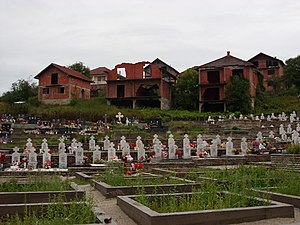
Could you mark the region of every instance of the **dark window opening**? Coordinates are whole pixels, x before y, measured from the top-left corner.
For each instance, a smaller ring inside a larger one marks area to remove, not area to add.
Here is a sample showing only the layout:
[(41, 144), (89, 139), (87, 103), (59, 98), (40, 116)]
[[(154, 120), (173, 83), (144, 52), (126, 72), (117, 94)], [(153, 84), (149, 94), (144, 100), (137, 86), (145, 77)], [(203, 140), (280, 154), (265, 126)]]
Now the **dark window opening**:
[(268, 69), (268, 75), (274, 75), (275, 73), (275, 69)]
[(266, 66), (269, 67), (278, 66), (278, 61), (274, 60), (267, 60), (266, 62)]
[(232, 72), (232, 76), (244, 77), (243, 76), (243, 69), (233, 69)]
[(123, 98), (125, 95), (125, 86), (123, 85), (117, 85), (117, 97), (119, 98)]
[(205, 101), (209, 101), (220, 100), (220, 93), (219, 88), (207, 88), (204, 92), (203, 96), (203, 100)]
[(43, 88), (42, 92), (43, 90), (43, 94), (49, 94), (49, 88)]
[(254, 64), (257, 68), (259, 65), (258, 61), (253, 61), (252, 64)]
[(142, 84), (142, 86), (141, 84), (137, 91), (136, 96), (159, 96), (159, 86), (157, 84), (153, 85)]
[(85, 94), (85, 90), (83, 89), (81, 89), (81, 98), (84, 98)]
[(65, 92), (65, 88), (63, 87), (58, 87), (58, 93), (60, 94), (64, 94)]
[(213, 84), (218, 83), (220, 83), (220, 75), (219, 71), (208, 71), (207, 74), (207, 78), (209, 83)]
[(201, 109), (202, 112), (224, 112), (224, 103), (215, 103), (217, 104), (209, 103), (204, 103)]
[(51, 84), (58, 84), (58, 74), (57, 73), (53, 73), (52, 75), (51, 73)]

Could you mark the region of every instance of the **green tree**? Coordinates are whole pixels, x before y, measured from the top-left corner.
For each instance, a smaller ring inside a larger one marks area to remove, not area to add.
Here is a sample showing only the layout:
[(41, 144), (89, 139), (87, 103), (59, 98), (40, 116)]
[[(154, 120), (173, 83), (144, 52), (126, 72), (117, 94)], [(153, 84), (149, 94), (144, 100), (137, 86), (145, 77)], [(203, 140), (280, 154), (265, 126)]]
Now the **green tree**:
[(1, 96), (1, 100), (4, 102), (10, 103), (11, 104), (18, 101), (27, 101), (28, 99), (37, 98), (37, 90), (38, 92), (37, 84), (33, 82), (24, 80), (25, 79), (21, 79), (16, 82), (13, 83), (11, 87), (11, 90), (6, 92)]
[(289, 88), (293, 86), (296, 86), (297, 89), (300, 90), (300, 55), (294, 58), (291, 58), (286, 61), (286, 65), (284, 68), (283, 72), (283, 76), (285, 83), (288, 89)]
[(68, 67), (68, 68), (79, 72), (90, 78), (90, 68), (86, 66), (83, 66), (85, 65), (81, 62), (77, 62), (69, 66)]
[(183, 109), (190, 110), (197, 110), (198, 108), (199, 101), (198, 84), (198, 76), (199, 78), (197, 71), (193, 69), (189, 69), (187, 70), (181, 74), (177, 80), (175, 96), (176, 102), (176, 107)]
[(232, 76), (231, 78), (231, 82), (226, 85), (225, 100), (227, 109), (232, 112), (240, 112), (244, 114), (246, 114), (252, 111), (251, 103), (250, 86), (250, 82), (242, 76)]

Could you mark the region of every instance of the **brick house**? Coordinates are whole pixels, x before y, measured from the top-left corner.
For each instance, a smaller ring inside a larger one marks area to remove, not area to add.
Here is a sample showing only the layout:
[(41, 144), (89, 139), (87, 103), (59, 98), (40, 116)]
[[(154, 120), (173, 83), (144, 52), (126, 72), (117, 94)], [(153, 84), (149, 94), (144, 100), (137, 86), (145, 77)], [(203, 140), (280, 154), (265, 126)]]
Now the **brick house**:
[(59, 65), (52, 63), (44, 69), (38, 74), (34, 78), (39, 80), (38, 93), (38, 97), (39, 101), (45, 104), (69, 104), (72, 99), (80, 98), (83, 99), (90, 99), (90, 84), (92, 81), (87, 77), (81, 73)]
[(283, 76), (283, 69), (284, 65), (285, 65), (283, 61), (276, 58), (263, 53), (260, 53), (248, 60), (250, 62), (255, 65), (258, 70), (263, 76), (263, 84), (266, 90), (267, 91), (271, 91), (273, 88), (273, 82), (275, 78), (279, 78)]
[(106, 89), (106, 81), (108, 74), (111, 70), (105, 67), (99, 67), (90, 71), (91, 78), (93, 82), (92, 84), (91, 82), (91, 90), (93, 93), (97, 93), (97, 94), (101, 93), (105, 93)]
[(250, 81), (250, 93), (254, 104), (255, 90), (256, 92), (256, 85), (258, 84), (258, 80), (257, 76), (255, 72), (255, 67), (252, 63), (248, 62), (230, 55), (230, 52), (228, 51), (226, 56), (205, 64), (198, 67), (199, 75), (199, 111), (208, 111), (213, 112), (222, 111), (226, 111), (225, 96), (225, 85), (230, 81), (232, 76), (243, 76)]
[(119, 106), (129, 107), (133, 108), (137, 107), (155, 107), (163, 109), (169, 109), (172, 103), (172, 95), (175, 88), (176, 78), (179, 72), (159, 59), (156, 59), (152, 62), (145, 61), (136, 63), (123, 63), (115, 66), (115, 68), (107, 75), (107, 84), (106, 97), (109, 104), (113, 104)]

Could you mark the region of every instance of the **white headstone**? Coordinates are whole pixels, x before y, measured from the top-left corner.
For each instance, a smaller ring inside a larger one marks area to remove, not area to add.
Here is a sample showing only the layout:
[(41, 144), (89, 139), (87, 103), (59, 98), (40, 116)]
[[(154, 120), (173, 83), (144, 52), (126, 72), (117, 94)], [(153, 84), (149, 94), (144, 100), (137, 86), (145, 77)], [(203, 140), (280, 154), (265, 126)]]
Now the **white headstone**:
[(204, 150), (206, 146), (204, 143), (203, 138), (202, 140), (202, 136), (200, 133), (197, 137), (197, 155), (201, 154), (199, 153), (203, 151), (204, 151)]
[(78, 142), (77, 147), (75, 150), (75, 164), (78, 165), (82, 165), (84, 162), (84, 158), (83, 160), (84, 156), (83, 152), (82, 143), (80, 142)]
[(263, 120), (265, 119), (264, 115), (265, 114), (261, 113), (260, 119)]
[(59, 151), (59, 165), (58, 165), (60, 169), (67, 169), (67, 163), (68, 165), (67, 159), (67, 155), (65, 145), (64, 146), (62, 145)]
[(257, 117), (256, 115), (255, 120), (259, 121), (260, 120), (258, 115)]
[(41, 145), (40, 154), (43, 154), (44, 153), (47, 148), (48, 150), (48, 146), (47, 139), (44, 138), (42, 141), (43, 141)]
[(91, 151), (95, 150), (96, 143), (95, 140), (94, 136), (91, 136), (89, 142), (89, 150), (91, 150)]
[(233, 154), (232, 150), (233, 152), (233, 147), (232, 138), (230, 137), (227, 138), (226, 147), (226, 155), (232, 155)]
[(155, 134), (152, 136), (154, 137), (152, 141), (153, 145), (154, 145), (159, 142), (158, 136), (159, 135)]
[(169, 159), (175, 159), (176, 157), (176, 151), (178, 147), (176, 146), (175, 141), (172, 134), (170, 134), (168, 140), (168, 155)]
[(291, 124), (288, 124), (287, 129), (287, 134), (291, 134), (293, 131)]
[(261, 131), (260, 130), (257, 134), (257, 138), (260, 142), (261, 141), (263, 140), (263, 136)]
[(220, 135), (216, 135), (216, 140), (215, 138), (217, 145), (221, 145), (222, 143), (221, 138), (220, 140)]
[(267, 121), (271, 121), (272, 119), (270, 115), (267, 115)]
[(20, 163), (20, 155), (19, 151), (18, 153), (19, 149), (20, 148), (17, 147), (13, 148), (14, 153), (12, 153), (12, 157), (11, 161), (12, 165), (19, 165)]
[(155, 153), (155, 154), (154, 158), (157, 159), (161, 159), (162, 157), (162, 145), (161, 141), (158, 140), (153, 146)]
[(281, 134), (281, 138), (283, 141), (287, 141), (287, 135), (285, 131)]
[(29, 154), (28, 165), (29, 168), (36, 169), (37, 167), (37, 153), (35, 153), (36, 149), (33, 147), (32, 146)]
[(191, 158), (191, 150), (189, 137), (186, 133), (184, 136), (183, 143), (183, 157), (184, 159), (188, 159)]
[(297, 123), (296, 130), (297, 131), (299, 132), (300, 130), (300, 123)]
[(125, 116), (120, 113), (122, 112), (118, 112), (117, 116), (116, 114), (116, 118), (117, 118), (119, 123), (122, 123), (122, 118)]
[(58, 153), (59, 153), (66, 149), (66, 146), (64, 142), (64, 137), (60, 137), (59, 140), (60, 142), (58, 146)]
[(51, 166), (51, 154), (49, 153), (49, 149), (48, 148), (44, 150), (43, 157), (43, 166), (44, 168), (46, 164), (50, 163)]
[(108, 151), (110, 145), (110, 141), (108, 136), (105, 136), (104, 145), (103, 143), (104, 147), (103, 146), (104, 151)]
[(277, 118), (274, 114), (273, 112), (271, 115), (271, 119), (277, 119)]
[(282, 135), (284, 133), (286, 133), (284, 129), (283, 124), (281, 124), (279, 128), (279, 134)]
[(116, 154), (116, 149), (113, 147), (115, 146), (113, 142), (111, 142), (108, 149), (108, 161), (111, 161), (115, 158)]
[(274, 132), (271, 130), (269, 133), (269, 138), (274, 138), (275, 136), (274, 137)]
[(218, 156), (217, 153), (218, 147), (218, 143), (217, 139), (213, 139), (212, 142), (212, 143), (210, 147), (210, 153), (211, 157), (217, 157)]
[(69, 154), (74, 154), (74, 153), (77, 148), (77, 144), (78, 146), (77, 140), (74, 138), (73, 137), (70, 150)]
[(246, 155), (247, 153), (248, 145), (247, 140), (244, 136), (242, 139), (241, 146), (241, 151), (243, 155)]
[(101, 159), (101, 153), (100, 148), (97, 144), (95, 147), (95, 150), (93, 152), (93, 163), (99, 162)]
[(140, 136), (138, 136), (136, 142), (136, 148), (138, 155), (138, 160), (143, 161), (145, 158), (145, 150), (144, 145), (142, 141)]

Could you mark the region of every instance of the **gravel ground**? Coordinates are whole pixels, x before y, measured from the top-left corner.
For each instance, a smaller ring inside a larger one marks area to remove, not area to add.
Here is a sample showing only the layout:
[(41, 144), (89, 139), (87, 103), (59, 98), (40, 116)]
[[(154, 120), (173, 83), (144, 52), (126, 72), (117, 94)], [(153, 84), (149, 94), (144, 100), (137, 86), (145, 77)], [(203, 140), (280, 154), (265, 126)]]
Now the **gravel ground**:
[[(89, 185), (82, 185), (78, 188), (85, 190), (88, 194), (93, 196), (95, 202), (102, 210), (106, 214), (111, 217), (112, 217), (114, 222), (119, 225), (138, 225), (134, 221), (127, 216), (117, 205), (117, 203), (116, 198), (112, 198), (106, 199), (99, 191), (95, 190)], [(300, 225), (300, 209), (296, 208), (294, 210), (295, 214), (295, 218), (277, 218), (257, 221), (255, 222), (239, 223), (239, 225), (292, 225), (290, 224), (296, 225)]]

